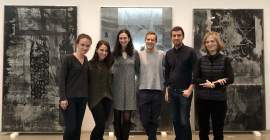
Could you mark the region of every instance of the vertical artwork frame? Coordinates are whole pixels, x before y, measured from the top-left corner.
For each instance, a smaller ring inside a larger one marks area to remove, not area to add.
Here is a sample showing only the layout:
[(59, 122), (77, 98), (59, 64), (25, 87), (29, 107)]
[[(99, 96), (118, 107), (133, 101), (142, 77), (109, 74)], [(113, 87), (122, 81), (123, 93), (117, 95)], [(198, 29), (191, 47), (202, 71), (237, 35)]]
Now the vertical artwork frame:
[[(263, 15), (263, 9), (194, 9), (193, 14), (194, 47), (198, 56), (206, 55), (201, 51), (202, 39), (204, 35), (207, 31), (215, 31), (220, 33), (221, 37), (225, 44), (225, 48), (222, 53), (232, 58), (232, 65), (234, 70), (235, 82), (227, 88), (227, 103), (228, 107), (226, 120), (224, 129), (228, 131), (238, 131), (261, 130), (265, 130), (265, 94), (264, 71), (264, 60)], [(196, 123), (196, 129), (198, 129), (198, 123)]]
[(38, 132), (58, 132), (63, 130), (63, 123), (59, 108), (58, 81), (57, 75), (63, 55), (73, 52), (73, 43), (77, 34), (77, 8), (73, 6), (5, 6), (4, 9), (4, 49), (3, 96), (2, 131)]
[[(170, 31), (172, 27), (172, 8), (168, 7), (101, 7), (101, 39), (107, 40), (110, 44), (113, 50), (117, 36), (118, 31), (122, 29), (128, 29), (131, 33), (135, 49), (138, 50), (142, 50), (144, 45), (145, 39), (145, 34), (149, 31), (154, 31), (157, 35), (158, 40), (157, 41), (157, 48), (161, 50), (166, 51), (172, 47), (171, 42)], [(170, 121), (170, 116), (168, 104), (163, 101), (162, 105), (160, 122), (159, 131), (170, 131), (173, 129), (171, 119)], [(136, 132), (143, 132), (144, 130), (139, 119), (139, 115), (138, 111), (133, 113), (131, 121), (132, 121), (132, 126), (131, 131)], [(113, 118), (112, 114), (111, 114), (107, 128), (107, 131), (113, 131), (112, 121), (113, 123)]]

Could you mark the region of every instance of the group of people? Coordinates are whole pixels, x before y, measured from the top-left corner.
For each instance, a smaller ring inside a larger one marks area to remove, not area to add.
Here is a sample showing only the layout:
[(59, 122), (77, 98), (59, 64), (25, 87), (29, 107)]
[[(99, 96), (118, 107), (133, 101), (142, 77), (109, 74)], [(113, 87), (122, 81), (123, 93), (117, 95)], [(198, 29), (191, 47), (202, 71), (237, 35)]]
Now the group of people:
[(64, 117), (64, 124), (65, 126), (63, 140), (80, 140), (81, 126), (87, 102), (92, 114), (95, 122), (95, 126), (91, 133), (90, 140), (103, 140), (105, 127), (105, 123), (109, 116), (109, 112), (113, 107), (114, 119), (113, 123), (115, 135), (118, 140), (128, 140), (131, 126), (131, 120), (132, 112), (138, 109), (140, 119), (149, 140), (157, 140), (156, 136), (161, 108), (161, 103), (163, 99), (170, 104), (175, 134), (175, 140), (191, 140), (192, 136), (190, 122), (190, 110), (194, 88), (196, 92), (196, 102), (199, 126), (199, 136), (201, 140), (209, 140), (208, 136), (210, 131), (209, 120), (211, 119), (214, 137), (215, 140), (223, 140), (223, 130), (227, 107), (226, 102), (226, 86), (232, 83), (234, 79), (231, 60), (220, 52), (224, 47), (220, 35), (216, 32), (210, 32), (206, 33), (202, 41), (202, 48), (207, 54), (198, 59), (193, 48), (187, 46), (183, 44), (184, 35), (184, 31), (180, 26), (172, 27), (171, 36), (173, 47), (165, 53), (156, 47), (158, 35), (154, 32), (148, 32), (145, 36), (145, 45), (141, 51), (135, 51), (130, 32), (126, 29), (120, 30), (117, 35), (116, 43), (112, 53), (109, 44), (106, 40), (100, 40), (97, 44), (93, 58), (88, 62), (85, 55), (88, 51), (92, 43), (91, 37), (85, 34), (80, 34), (75, 43), (76, 51), (72, 54), (67, 55), (63, 60), (60, 72), (60, 107)]

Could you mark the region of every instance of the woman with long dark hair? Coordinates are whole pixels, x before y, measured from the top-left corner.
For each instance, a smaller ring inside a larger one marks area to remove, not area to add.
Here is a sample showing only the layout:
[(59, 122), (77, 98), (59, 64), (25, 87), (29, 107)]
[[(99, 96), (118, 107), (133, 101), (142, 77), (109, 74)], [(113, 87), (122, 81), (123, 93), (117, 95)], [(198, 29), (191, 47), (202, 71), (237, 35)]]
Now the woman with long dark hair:
[(135, 77), (139, 72), (139, 59), (138, 52), (134, 48), (131, 36), (129, 31), (125, 29), (118, 31), (116, 42), (113, 53), (114, 61), (112, 66), (113, 78), (112, 89), (113, 97), (114, 119), (114, 125), (115, 133), (117, 140), (128, 140), (131, 123), (131, 115), (132, 111), (136, 110), (136, 84)]
[(88, 61), (85, 55), (88, 51), (92, 43), (91, 37), (85, 34), (80, 34), (77, 38), (75, 43), (75, 47), (76, 51), (72, 54), (65, 56), (62, 63), (60, 73), (60, 81), (59, 85), (60, 91), (60, 100), (59, 105), (64, 117), (64, 126), (65, 124), (63, 140), (80, 140), (81, 131), (81, 127), (85, 111), (87, 101), (88, 91)]
[(89, 86), (88, 103), (89, 107), (91, 110), (93, 117), (95, 121), (95, 126), (91, 133), (90, 140), (103, 140), (103, 138), (105, 127), (106, 122), (109, 116), (109, 115), (111, 108), (112, 97), (111, 92), (111, 77), (112, 75), (110, 70), (111, 64), (111, 55), (110, 46), (108, 42), (104, 40), (100, 40), (97, 44), (95, 51), (94, 56), (89, 62)]

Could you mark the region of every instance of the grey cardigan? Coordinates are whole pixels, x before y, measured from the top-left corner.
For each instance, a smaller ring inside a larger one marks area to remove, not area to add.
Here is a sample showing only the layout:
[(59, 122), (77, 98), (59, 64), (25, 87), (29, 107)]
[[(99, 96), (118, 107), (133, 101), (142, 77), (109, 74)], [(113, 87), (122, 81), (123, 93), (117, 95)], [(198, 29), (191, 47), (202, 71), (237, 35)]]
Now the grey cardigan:
[(114, 109), (121, 110), (121, 111), (126, 110), (136, 110), (136, 98), (137, 84), (135, 80), (135, 76), (137, 76), (139, 72), (139, 69), (140, 65), (138, 52), (135, 49), (133, 55), (134, 56), (130, 57), (129, 56), (125, 59), (122, 57), (118, 57), (114, 59), (114, 62), (112, 66), (112, 70), (113, 76), (112, 85), (113, 105)]

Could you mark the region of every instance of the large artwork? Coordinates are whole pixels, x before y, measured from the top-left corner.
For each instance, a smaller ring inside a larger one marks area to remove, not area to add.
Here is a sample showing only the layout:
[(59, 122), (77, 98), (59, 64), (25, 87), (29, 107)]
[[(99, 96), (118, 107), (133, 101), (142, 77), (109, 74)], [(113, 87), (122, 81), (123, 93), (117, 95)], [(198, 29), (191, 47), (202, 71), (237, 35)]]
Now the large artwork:
[(72, 44), (76, 36), (77, 26), (77, 11), (76, 7), (59, 7), (23, 6), (5, 6), (5, 17), (4, 21), (5, 25), (4, 36), (4, 69), (3, 92), (3, 108), (2, 131), (41, 132), (51, 132), (62, 131), (62, 127), (58, 105), (57, 71), (61, 62), (61, 59), (65, 54), (73, 52)]
[(227, 116), (225, 122), (225, 130), (234, 130), (238, 131), (251, 130), (261, 130), (265, 129), (265, 101), (264, 78), (264, 71), (263, 38), (263, 10), (256, 9), (254, 10), (250, 9), (234, 10), (210, 9), (195, 9), (193, 15), (194, 13), (194, 46), (198, 55), (200, 56), (204, 54), (200, 49), (203, 36), (207, 31), (216, 31), (220, 33), (225, 45), (225, 49), (221, 52), (233, 59), (232, 64), (234, 69), (235, 81), (233, 85), (229, 86), (227, 90), (228, 98), (228, 107)]
[(158, 39), (157, 44), (158, 48), (163, 50), (167, 50), (171, 47), (170, 32), (172, 25), (172, 8), (122, 8), (102, 7), (101, 10), (101, 38), (109, 41), (112, 47), (113, 45), (114, 47), (116, 38), (118, 31), (125, 28), (129, 30), (132, 36), (134, 45), (137, 50), (140, 50), (144, 43), (145, 34), (149, 31), (153, 31), (157, 33)]
[[(153, 31), (157, 33), (158, 38), (157, 45), (158, 48), (165, 51), (171, 48), (170, 31), (172, 27), (172, 8), (130, 8), (124, 7), (120, 8), (114, 7), (101, 7), (101, 38), (109, 41), (111, 46), (114, 47), (117, 36), (118, 31), (122, 29), (128, 29), (131, 33), (134, 45), (136, 50), (141, 50), (144, 45), (145, 38), (145, 34), (149, 31)], [(164, 102), (162, 103), (162, 107), (159, 130), (165, 131), (166, 130), (172, 130), (172, 122), (170, 122), (170, 117), (168, 109), (168, 104)], [(144, 131), (139, 119), (138, 113), (133, 113), (132, 120), (132, 131)], [(112, 114), (111, 116), (109, 125), (107, 130), (113, 131), (112, 120)]]

